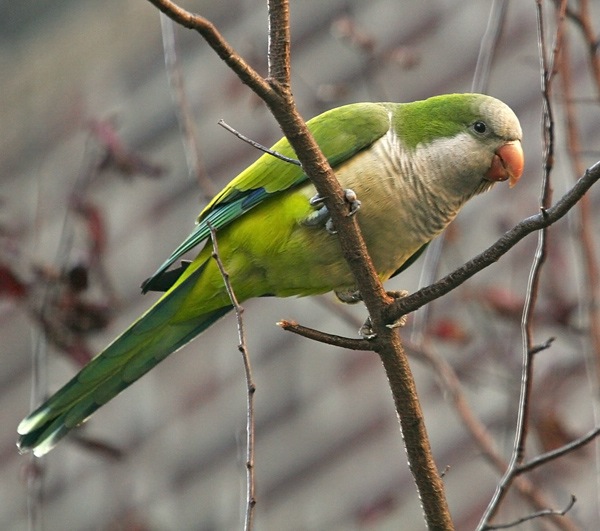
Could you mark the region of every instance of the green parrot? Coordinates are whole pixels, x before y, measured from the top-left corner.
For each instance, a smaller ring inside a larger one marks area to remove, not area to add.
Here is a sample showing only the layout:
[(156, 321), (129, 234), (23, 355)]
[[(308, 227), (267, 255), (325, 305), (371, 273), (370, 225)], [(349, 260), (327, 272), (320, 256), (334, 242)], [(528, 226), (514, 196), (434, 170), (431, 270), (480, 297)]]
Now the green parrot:
[[(270, 296), (306, 296), (334, 291), (345, 303), (359, 299), (352, 275), (344, 259), (326, 207), (301, 167), (265, 153), (235, 178), (200, 213), (195, 229), (143, 285), (143, 290), (167, 291), (155, 304), (59, 390), (18, 425), (18, 448), (42, 456), (52, 449), (62, 437), (173, 352), (185, 345), (233, 308), (216, 261), (212, 258), (211, 227), (216, 231), (220, 256), (239, 302), (255, 297)], [(519, 120), (508, 106), (495, 98), (478, 94), (450, 94), (410, 103), (357, 103), (335, 108), (312, 119), (307, 124), (346, 192), (350, 213), (357, 212), (360, 228), (379, 277), (383, 282), (406, 268), (451, 221), (469, 198), (490, 188), (495, 182), (508, 180), (512, 187), (521, 176), (524, 162)], [(193, 261), (169, 270), (174, 263), (202, 242), (207, 242)], [(273, 146), (271, 150), (291, 158), (296, 155), (285, 137)]]

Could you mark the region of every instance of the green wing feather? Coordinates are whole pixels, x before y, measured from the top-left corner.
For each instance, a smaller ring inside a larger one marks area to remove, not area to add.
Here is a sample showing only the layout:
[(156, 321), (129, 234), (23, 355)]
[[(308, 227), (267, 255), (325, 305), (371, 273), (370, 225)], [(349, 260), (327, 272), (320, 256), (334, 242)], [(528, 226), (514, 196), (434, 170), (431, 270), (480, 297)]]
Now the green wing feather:
[[(282, 160), (270, 154), (264, 154), (235, 178), (219, 193), (211, 201), (199, 215), (195, 229), (175, 250), (150, 278), (146, 280), (142, 286), (143, 291), (164, 289), (170, 286), (176, 277), (168, 283), (160, 281), (161, 277), (168, 268), (186, 253), (208, 238), (210, 234), (210, 227), (219, 230), (262, 202), (267, 198), (305, 182), (307, 177), (300, 166)], [(387, 108), (379, 103), (356, 103), (325, 112), (306, 123), (330, 164), (334, 167), (342, 163), (369, 146), (387, 132), (390, 126), (390, 119)], [(272, 146), (272, 150), (289, 158), (296, 156), (287, 139), (283, 138)]]

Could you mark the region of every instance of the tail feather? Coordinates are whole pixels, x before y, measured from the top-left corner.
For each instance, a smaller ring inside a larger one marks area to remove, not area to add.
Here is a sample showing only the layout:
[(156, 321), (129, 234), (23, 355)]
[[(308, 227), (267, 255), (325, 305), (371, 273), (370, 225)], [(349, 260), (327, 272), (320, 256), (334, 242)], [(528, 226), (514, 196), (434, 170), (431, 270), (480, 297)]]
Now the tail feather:
[(20, 436), (18, 447), (22, 452), (33, 450), (36, 456), (43, 455), (52, 449), (70, 430), (83, 422), (99, 408), (142, 376), (170, 354), (183, 346), (233, 308), (227, 306), (210, 311), (194, 319), (173, 324), (172, 319), (181, 306), (201, 271), (202, 266), (163, 298), (85, 367), (56, 393), (21, 422), (18, 428)]

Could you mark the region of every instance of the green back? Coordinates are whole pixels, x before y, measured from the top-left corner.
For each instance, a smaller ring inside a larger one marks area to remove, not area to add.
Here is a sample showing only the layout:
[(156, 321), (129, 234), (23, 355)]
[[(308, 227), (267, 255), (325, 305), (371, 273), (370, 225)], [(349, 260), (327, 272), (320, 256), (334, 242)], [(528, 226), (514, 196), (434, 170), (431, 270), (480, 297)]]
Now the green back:
[[(270, 154), (264, 154), (235, 178), (219, 193), (210, 202), (199, 215), (196, 228), (147, 281), (143, 284), (143, 291), (154, 289), (161, 284), (159, 280), (165, 271), (182, 256), (210, 236), (210, 226), (217, 230), (223, 228), (266, 199), (274, 194), (281, 193), (306, 181), (307, 177), (300, 166), (282, 160)], [(390, 123), (389, 104), (369, 103), (358, 103), (344, 106), (326, 112), (310, 120), (307, 124), (328, 161), (334, 168), (373, 143), (388, 131)], [(283, 138), (270, 149), (289, 158), (295, 158), (295, 154), (287, 139)]]

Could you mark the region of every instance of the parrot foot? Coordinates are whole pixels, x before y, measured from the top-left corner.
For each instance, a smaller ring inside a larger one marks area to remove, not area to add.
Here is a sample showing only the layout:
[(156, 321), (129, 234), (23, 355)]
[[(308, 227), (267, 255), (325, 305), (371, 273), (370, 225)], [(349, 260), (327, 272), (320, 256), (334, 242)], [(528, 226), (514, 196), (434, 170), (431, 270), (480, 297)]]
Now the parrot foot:
[[(372, 326), (371, 318), (368, 316), (364, 323), (361, 327), (358, 332), (360, 336), (364, 339), (374, 339), (377, 334), (373, 331)], [(393, 329), (405, 326), (408, 316), (404, 315), (392, 323), (386, 325), (386, 328)], [(410, 293), (405, 290), (400, 290), (398, 291), (388, 291), (387, 295), (395, 299), (406, 297)]]
[(362, 301), (362, 297), (359, 291), (355, 289), (349, 289), (345, 290), (334, 291), (334, 292), (339, 301), (346, 304), (354, 304)]
[(348, 215), (350, 217), (354, 216), (357, 213), (361, 206), (361, 202), (358, 198), (357, 194), (351, 189), (344, 189), (344, 198), (349, 204), (350, 209)]
[[(317, 226), (324, 225), (328, 233), (333, 234), (337, 233), (333, 225), (327, 206), (323, 204), (324, 198), (318, 194), (317, 194), (309, 200), (309, 205), (315, 208), (318, 209), (304, 220), (304, 224), (308, 226)], [(350, 207), (348, 216), (354, 216), (361, 206), (361, 202), (358, 198), (356, 193), (351, 189), (344, 189), (344, 199), (348, 202)]]
[(364, 323), (358, 331), (359, 336), (364, 339), (370, 340), (376, 338), (377, 334), (373, 331), (371, 319), (372, 318), (368, 317), (367, 318)]

